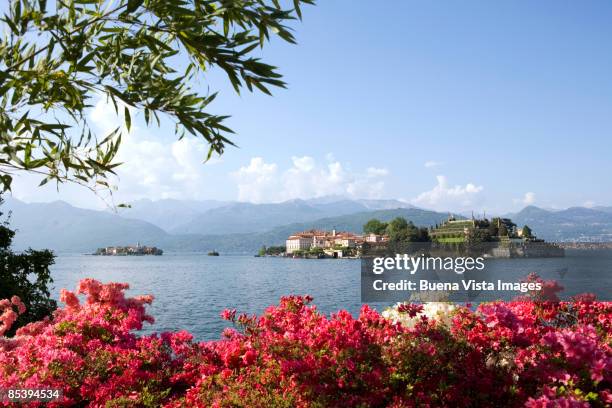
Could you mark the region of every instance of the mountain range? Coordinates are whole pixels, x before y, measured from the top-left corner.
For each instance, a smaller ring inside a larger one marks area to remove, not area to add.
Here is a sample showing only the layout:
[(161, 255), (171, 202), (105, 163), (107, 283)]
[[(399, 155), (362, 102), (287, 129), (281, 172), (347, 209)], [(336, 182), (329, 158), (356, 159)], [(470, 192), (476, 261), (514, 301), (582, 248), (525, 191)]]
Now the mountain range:
[(612, 207), (587, 208), (583, 207), (572, 207), (567, 209), (550, 211), (533, 206), (528, 206), (519, 212), (507, 215), (519, 226), (528, 225), (538, 236), (547, 240), (556, 241), (612, 241)]
[[(163, 200), (158, 201), (140, 200), (132, 203), (131, 207), (118, 213), (78, 208), (61, 201), (46, 203), (26, 203), (7, 196), (0, 210), (10, 216), (10, 225), (18, 231), (14, 240), (14, 249), (48, 248), (57, 252), (90, 253), (99, 247), (115, 245), (133, 245), (137, 243), (158, 246), (167, 251), (209, 251), (214, 249), (223, 253), (253, 253), (263, 245), (282, 245), (287, 236), (294, 232), (314, 228), (361, 232), (363, 224), (373, 217), (386, 221), (402, 216), (419, 226), (430, 226), (448, 219), (448, 213), (416, 208), (398, 200), (353, 200), (331, 197), (308, 200), (295, 200), (271, 204), (260, 204), (214, 201)], [(514, 214), (507, 214), (520, 226), (528, 224), (539, 237), (555, 241), (612, 241), (612, 207), (589, 208), (577, 207), (553, 211), (530, 206)]]
[(263, 204), (256, 204), (240, 202), (163, 200), (158, 201), (142, 200), (130, 204), (130, 208), (121, 212), (124, 217), (146, 221), (156, 225), (173, 234), (211, 234), (215, 235), (251, 232), (264, 232), (276, 227), (292, 223), (313, 221), (318, 219), (373, 210), (403, 208), (411, 208), (409, 204), (396, 200), (356, 200), (325, 198), (306, 200), (295, 199), (279, 203)]

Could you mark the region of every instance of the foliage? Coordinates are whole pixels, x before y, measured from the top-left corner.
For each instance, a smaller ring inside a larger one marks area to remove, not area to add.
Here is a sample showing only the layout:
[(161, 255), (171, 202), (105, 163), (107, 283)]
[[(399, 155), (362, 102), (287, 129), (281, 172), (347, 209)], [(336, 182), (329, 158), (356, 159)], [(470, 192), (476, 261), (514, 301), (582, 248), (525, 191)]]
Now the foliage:
[(509, 235), (509, 232), (505, 224), (501, 224), (498, 229), (498, 234), (500, 237), (504, 237)]
[(363, 232), (366, 234), (373, 234), (380, 235), (384, 234), (387, 228), (388, 224), (377, 219), (370, 219), (363, 227)]
[(466, 242), (468, 247), (473, 246), (487, 242), (491, 242), (494, 240), (491, 236), (488, 228), (486, 229), (481, 229), (477, 228), (470, 231), (466, 238)]
[(492, 236), (500, 236), (498, 237), (506, 236), (510, 236), (516, 225), (513, 221), (507, 218), (502, 218), (496, 217), (491, 219), (491, 223), (489, 229)]
[[(188, 332), (180, 331), (140, 337), (134, 332), (153, 319), (144, 311), (152, 297), (125, 298), (126, 284), (102, 284), (90, 278), (80, 282), (76, 292), (62, 291), (61, 300), (67, 305), (55, 312), (52, 320), (36, 322), (20, 329), (13, 339), (0, 339), (0, 388), (29, 387), (60, 387), (64, 396), (47, 406), (202, 407), (402, 407), (425, 406), (458, 407), (486, 407), (609, 406), (612, 402), (612, 303), (595, 301), (586, 295), (569, 302), (534, 301), (529, 299), (482, 304), (475, 309), (450, 304), (401, 304), (382, 315), (365, 305), (356, 319), (344, 310), (328, 317), (318, 312), (307, 295), (283, 297), (278, 306), (270, 306), (261, 317), (238, 315), (235, 310), (225, 310), (221, 316), (233, 323), (237, 329), (227, 329), (220, 341), (196, 343)], [(18, 299), (0, 302), (0, 322), (7, 323), (23, 310)], [(85, 294), (84, 303), (76, 295)]]
[(522, 237), (527, 239), (533, 237), (531, 228), (529, 226), (525, 225), (522, 229)]
[(308, 252), (312, 255), (319, 256), (324, 254), (324, 249), (320, 247), (311, 247)]
[(226, 137), (233, 132), (224, 124), (227, 116), (208, 113), (210, 103), (215, 99), (216, 93), (202, 93), (207, 86), (201, 83), (211, 69), (216, 68), (225, 73), (237, 93), (245, 86), (251, 91), (256, 88), (269, 95), (269, 86), (285, 87), (276, 68), (261, 61), (255, 56), (256, 48), (264, 45), (272, 33), (291, 44), (295, 41), (287, 22), (301, 16), (300, 3), (311, 4), (313, 0), (295, 0), (287, 10), (276, 0), (207, 1), (191, 0), (75, 0), (55, 1), (11, 0), (1, 21), (2, 33), (0, 40), (0, 182), (4, 189), (10, 189), (13, 172), (23, 170), (44, 175), (43, 183), (73, 181), (95, 188), (109, 188), (109, 178), (119, 164), (115, 159), (121, 140), (121, 127), (100, 138), (89, 127), (86, 111), (101, 95), (112, 103), (116, 112), (124, 117), (125, 128), (129, 131), (134, 113), (142, 113), (147, 125), (166, 119), (174, 123), (178, 137), (189, 135), (202, 138), (210, 145), (209, 158), (213, 153), (222, 154), (226, 146), (233, 143)]
[[(53, 281), (50, 274), (49, 268), (54, 262), (54, 256), (50, 250), (37, 251), (30, 249), (22, 253), (14, 253), (11, 249), (11, 245), (15, 232), (9, 228), (8, 219), (0, 225), (0, 299), (9, 298), (17, 295), (25, 305), (27, 311), (21, 314), (12, 325), (12, 329), (6, 334), (13, 334), (15, 329), (28, 323), (40, 320), (49, 315), (57, 308), (56, 302), (50, 298), (49, 286)], [(0, 196), (0, 206), (3, 200)]]
[(424, 227), (418, 228), (410, 221), (409, 223), (404, 217), (397, 217), (390, 222), (386, 228), (386, 232), (389, 237), (390, 246), (394, 248), (410, 242), (426, 242), (430, 241), (428, 229)]
[(262, 246), (259, 251), (258, 254), (261, 256), (267, 256), (265, 255), (273, 256), (277, 256), (282, 254), (286, 252), (286, 247), (284, 246), (269, 246), (271, 247)]

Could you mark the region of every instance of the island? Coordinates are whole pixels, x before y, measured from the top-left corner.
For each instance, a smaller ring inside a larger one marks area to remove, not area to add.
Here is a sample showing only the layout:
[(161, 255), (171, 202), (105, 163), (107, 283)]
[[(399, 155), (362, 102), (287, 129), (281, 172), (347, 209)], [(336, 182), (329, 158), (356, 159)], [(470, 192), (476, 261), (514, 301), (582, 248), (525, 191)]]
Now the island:
[[(294, 233), (287, 238), (285, 247), (270, 247), (277, 249), (273, 256), (284, 256), (294, 258), (359, 258), (375, 252), (405, 253), (418, 252), (431, 254), (448, 253), (454, 256), (469, 254), (493, 258), (550, 257), (561, 257), (565, 255), (563, 247), (559, 244), (547, 242), (536, 237), (530, 227), (526, 225), (520, 228), (509, 218), (496, 217), (491, 219), (461, 218), (450, 215), (446, 221), (429, 227), (419, 227), (401, 217), (385, 222), (375, 219), (370, 220), (363, 226), (363, 235), (345, 231), (308, 230)], [(257, 256), (272, 255), (265, 246)]]
[(151, 255), (160, 256), (163, 254), (163, 250), (159, 248), (155, 247), (146, 246), (142, 246), (138, 242), (136, 246), (111, 246), (102, 248), (98, 248), (92, 255), (103, 256), (138, 256)]

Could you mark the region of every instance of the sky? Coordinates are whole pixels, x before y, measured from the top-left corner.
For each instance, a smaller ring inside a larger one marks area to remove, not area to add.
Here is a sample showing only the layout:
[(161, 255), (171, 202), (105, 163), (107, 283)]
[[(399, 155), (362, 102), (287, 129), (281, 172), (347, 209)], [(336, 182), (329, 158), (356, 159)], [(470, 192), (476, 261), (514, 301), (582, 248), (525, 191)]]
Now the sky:
[[(260, 93), (235, 95), (224, 76), (212, 71), (200, 87), (220, 91), (211, 112), (232, 115), (228, 123), (236, 132), (237, 148), (228, 148), (224, 155), (202, 165), (208, 147), (196, 138), (177, 141), (170, 126), (148, 128), (137, 118), (119, 153), (122, 159), (115, 201), (128, 202), (142, 198), (210, 199), (269, 202), (334, 195), (356, 198), (396, 198), (424, 208), (446, 211), (482, 211), (504, 213), (532, 205), (548, 208), (612, 205), (612, 25), (612, 3), (608, 1), (465, 1), (461, 2), (389, 0), (368, 3), (364, 0), (321, 0), (316, 7), (305, 7), (303, 22), (294, 25), (298, 46), (275, 40), (261, 51), (264, 61), (279, 67), (289, 85), (287, 90), (275, 90), (273, 98)], [(61, 199), (79, 207), (102, 208), (106, 204), (86, 189), (71, 185), (37, 187), (37, 177), (26, 175), (17, 177), (12, 195), (26, 201), (49, 201)], [(88, 115), (100, 132), (117, 123), (110, 106), (100, 99)]]

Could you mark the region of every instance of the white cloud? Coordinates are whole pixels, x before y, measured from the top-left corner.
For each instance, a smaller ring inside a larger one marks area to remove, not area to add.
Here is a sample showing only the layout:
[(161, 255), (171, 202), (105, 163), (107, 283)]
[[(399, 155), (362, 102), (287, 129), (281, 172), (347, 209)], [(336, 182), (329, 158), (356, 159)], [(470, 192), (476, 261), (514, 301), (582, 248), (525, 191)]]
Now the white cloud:
[(445, 175), (437, 175), (437, 185), (430, 190), (420, 194), (411, 201), (412, 204), (423, 207), (440, 211), (444, 211), (448, 210), (459, 211), (473, 210), (482, 200), (481, 192), (484, 190), (483, 186), (478, 186), (472, 183), (469, 183), (463, 186), (461, 185), (450, 186)]
[(523, 198), (523, 203), (527, 205), (530, 205), (534, 203), (536, 199), (535, 197), (535, 193), (531, 192), (526, 192)]
[(517, 204), (527, 205), (531, 205), (535, 203), (536, 199), (536, 196), (534, 192), (526, 192), (522, 198), (514, 199), (513, 202)]
[(368, 167), (366, 171), (369, 176), (374, 177), (378, 177), (387, 176), (389, 173), (387, 169), (383, 168)]
[(266, 163), (262, 157), (253, 157), (249, 164), (230, 174), (238, 183), (238, 197), (239, 201), (262, 202), (275, 202), (298, 198), (309, 198), (330, 195), (343, 195), (355, 197), (374, 198), (381, 197), (384, 192), (384, 179), (388, 174), (387, 169), (371, 167), (362, 172), (354, 172), (328, 154), (326, 158), (326, 163), (320, 164), (312, 156), (292, 156), (292, 166), (281, 172), (276, 163)]
[[(205, 166), (203, 163), (208, 152), (208, 145), (201, 139), (186, 137), (181, 140), (154, 135), (138, 127), (135, 116), (136, 112), (131, 112), (132, 126), (130, 133), (123, 126), (123, 107), (116, 113), (112, 104), (101, 97), (89, 113), (91, 124), (99, 138), (105, 137), (108, 133), (118, 127), (122, 127), (122, 141), (116, 160), (123, 164), (117, 168), (117, 176), (110, 180), (119, 187), (115, 194), (115, 203), (132, 201), (141, 198), (159, 199), (166, 198), (196, 199), (209, 197), (204, 194), (210, 194), (209, 183), (205, 183), (209, 165), (219, 163), (220, 159), (213, 157)], [(14, 196), (27, 201), (46, 201), (58, 199), (64, 199), (78, 206), (100, 208), (104, 207), (105, 203), (88, 189), (71, 184), (62, 185), (58, 194), (54, 184), (38, 188), (40, 177), (29, 174), (24, 174), (15, 179)], [(107, 196), (101, 191), (101, 196)]]
[(276, 195), (278, 188), (278, 182), (277, 165), (265, 163), (262, 157), (255, 157), (250, 160), (249, 165), (242, 167), (231, 175), (238, 181), (238, 192), (240, 201), (249, 201), (258, 202), (271, 201), (269, 198)]
[(425, 168), (433, 168), (441, 166), (443, 163), (436, 161), (431, 160), (425, 162), (424, 165)]
[[(116, 160), (123, 163), (117, 170), (119, 190), (118, 197), (125, 201), (130, 201), (144, 197), (153, 199), (172, 198), (199, 198), (201, 191), (197, 186), (203, 184), (206, 172), (206, 168), (203, 164), (208, 151), (208, 145), (201, 139), (186, 137), (180, 140), (172, 139), (166, 140), (162, 137), (152, 135), (137, 126), (133, 125), (130, 133), (124, 130), (121, 144)], [(123, 122), (123, 117), (116, 115), (113, 106), (102, 98), (93, 109), (90, 116), (93, 123), (101, 132), (107, 132)], [(219, 160), (212, 159), (207, 164), (215, 164)]]
[(588, 208), (592, 208), (596, 206), (596, 204), (595, 202), (591, 200), (588, 200), (583, 203), (584, 208), (585, 207)]

